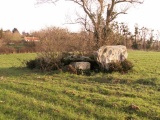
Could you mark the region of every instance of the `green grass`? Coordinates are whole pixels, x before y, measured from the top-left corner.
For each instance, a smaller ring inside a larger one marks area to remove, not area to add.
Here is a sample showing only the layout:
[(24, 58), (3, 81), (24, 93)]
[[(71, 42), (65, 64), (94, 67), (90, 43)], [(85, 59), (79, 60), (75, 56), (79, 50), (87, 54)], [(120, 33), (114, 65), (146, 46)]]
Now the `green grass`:
[[(133, 71), (127, 74), (123, 74), (117, 73), (108, 74), (98, 73), (99, 74), (92, 73), (92, 76), (83, 76), (73, 75), (66, 73), (59, 73), (55, 72), (49, 73), (41, 73), (34, 70), (33, 71), (25, 68), (21, 61), (25, 60), (34, 59), (37, 54), (20, 54), (0, 55), (0, 120), (68, 120), (134, 120), (160, 120), (160, 52), (129, 51), (129, 59), (134, 65)], [(130, 106), (132, 105), (136, 106), (140, 109), (131, 109)]]

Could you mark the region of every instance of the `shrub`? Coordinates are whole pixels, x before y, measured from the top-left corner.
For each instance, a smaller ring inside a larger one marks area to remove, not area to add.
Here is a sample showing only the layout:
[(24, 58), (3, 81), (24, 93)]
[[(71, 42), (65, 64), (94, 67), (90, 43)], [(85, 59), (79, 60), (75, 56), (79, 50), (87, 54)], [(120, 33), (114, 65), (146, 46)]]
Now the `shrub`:
[(62, 67), (61, 58), (62, 60), (61, 55), (61, 54), (56, 53), (51, 53), (53, 54), (49, 54), (53, 56), (45, 56), (48, 54), (44, 54), (40, 56), (34, 60), (27, 61), (26, 64), (27, 68), (32, 69), (38, 69), (42, 71), (46, 71), (57, 70), (61, 68)]
[(3, 47), (0, 47), (0, 53), (7, 54), (11, 53), (15, 53), (16, 51), (16, 49), (12, 47), (5, 46), (1, 46)]
[(27, 68), (32, 69), (36, 68), (37, 59), (35, 59), (33, 60), (27, 61), (26, 64)]
[(109, 73), (115, 72), (126, 73), (133, 68), (133, 64), (129, 61), (127, 60), (125, 60), (121, 62), (112, 62), (108, 64), (108, 68), (107, 72), (111, 72)]
[(122, 72), (123, 70), (122, 66), (120, 62), (112, 62), (108, 64), (108, 68), (107, 72), (111, 72), (109, 73), (114, 72)]
[(127, 72), (133, 68), (133, 66), (132, 62), (129, 61), (129, 60), (125, 60), (121, 62), (121, 65), (123, 69), (123, 72)]
[(70, 52), (81, 51), (79, 52), (88, 51), (92, 51), (95, 43), (92, 38), (92, 35), (88, 34), (86, 31), (82, 31), (79, 33), (75, 33), (69, 32), (69, 30), (61, 28), (53, 27), (48, 27), (36, 32), (31, 33), (35, 36), (39, 37), (39, 38), (41, 41), (41, 50), (44, 51), (51, 51), (66, 52)]
[(89, 70), (79, 70), (81, 69), (77, 70), (77, 75), (83, 75), (90, 76), (91, 75), (91, 71)]

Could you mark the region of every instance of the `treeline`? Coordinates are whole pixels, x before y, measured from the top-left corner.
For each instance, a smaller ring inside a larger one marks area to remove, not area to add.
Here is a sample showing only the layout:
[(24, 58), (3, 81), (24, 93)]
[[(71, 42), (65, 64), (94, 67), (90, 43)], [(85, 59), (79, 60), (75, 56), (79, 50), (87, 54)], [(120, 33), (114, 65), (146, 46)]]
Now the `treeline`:
[(0, 29), (0, 53), (2, 54), (17, 53), (30, 52), (34, 52), (38, 51), (39, 48), (37, 48), (39, 44), (38, 42), (30, 41), (30, 42), (25, 40), (25, 37), (30, 37), (34, 36), (28, 33), (22, 32), (22, 33), (21, 35), (17, 28), (14, 28), (12, 31), (8, 30), (6, 30)]
[[(96, 41), (94, 41), (94, 33), (88, 31), (82, 30), (81, 32), (77, 33), (72, 33), (70, 32), (66, 29), (51, 27), (49, 27), (33, 33), (32, 34), (39, 37), (42, 43), (41, 48), (42, 51), (90, 51), (97, 50)], [(100, 45), (125, 45), (128, 49), (143, 50), (149, 50), (160, 51), (160, 40), (159, 42), (160, 37), (160, 33), (151, 29), (144, 27), (141, 28), (136, 25), (135, 24), (134, 31), (135, 32), (130, 32), (129, 28), (127, 24), (115, 22), (110, 25), (110, 30), (108, 33), (107, 38), (101, 41)]]
[(122, 44), (126, 46), (126, 47), (131, 49), (146, 50), (154, 50), (159, 51), (160, 49), (160, 32), (158, 31), (156, 31), (152, 29), (150, 29), (146, 27), (140, 27), (136, 24), (134, 27), (134, 31), (133, 33), (131, 32), (130, 31), (127, 24), (123, 23), (114, 22), (112, 25), (112, 29), (114, 32), (114, 34), (119, 34), (116, 37), (120, 36), (119, 37), (119, 43), (115, 43), (118, 44)]
[[(20, 34), (16, 28), (14, 28), (11, 33), (11, 31), (6, 31), (0, 30), (0, 53), (13, 53), (30, 52), (34, 52), (49, 51), (53, 52), (54, 51), (66, 52), (67, 51), (71, 52), (74, 51), (90, 51), (97, 50), (96, 43), (94, 40), (94, 33), (88, 31), (82, 30), (83, 31), (77, 33), (73, 33), (66, 29), (54, 27), (48, 27), (31, 33), (27, 33), (23, 32), (22, 35)], [(107, 37), (102, 42), (101, 40), (101, 45), (125, 45), (128, 49), (147, 50), (151, 50), (160, 51), (160, 40), (159, 42), (160, 33), (151, 29), (144, 27), (141, 28), (137, 26), (139, 25), (135, 25), (134, 30), (135, 31), (131, 33), (129, 29), (127, 25), (128, 24), (115, 22), (110, 25), (110, 28)], [(26, 41), (24, 38), (26, 37), (35, 37), (39, 38), (40, 41)]]

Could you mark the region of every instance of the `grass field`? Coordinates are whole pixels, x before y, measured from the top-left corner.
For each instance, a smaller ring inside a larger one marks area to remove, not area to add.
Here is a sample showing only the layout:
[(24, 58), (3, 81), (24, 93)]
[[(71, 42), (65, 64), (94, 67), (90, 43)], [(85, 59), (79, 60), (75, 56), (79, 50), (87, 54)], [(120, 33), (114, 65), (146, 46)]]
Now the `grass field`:
[(129, 51), (129, 59), (134, 65), (133, 71), (127, 74), (114, 73), (110, 74), (98, 73), (99, 74), (92, 73), (92, 76), (83, 76), (73, 75), (66, 73), (60, 73), (56, 72), (48, 73), (41, 73), (34, 70), (30, 70), (26, 69), (22, 63), (23, 60), (33, 59), (37, 54), (20, 54), (0, 55), (0, 120), (160, 120), (160, 52)]

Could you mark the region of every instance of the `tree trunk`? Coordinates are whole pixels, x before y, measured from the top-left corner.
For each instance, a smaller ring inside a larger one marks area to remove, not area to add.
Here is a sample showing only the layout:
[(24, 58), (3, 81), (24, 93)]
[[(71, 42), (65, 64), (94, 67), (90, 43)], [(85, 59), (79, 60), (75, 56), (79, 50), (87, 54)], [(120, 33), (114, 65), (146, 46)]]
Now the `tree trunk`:
[(96, 48), (99, 48), (101, 46), (100, 42), (102, 41), (102, 37), (100, 36), (102, 36), (101, 32), (102, 34), (101, 29), (95, 29), (94, 32), (94, 37), (96, 44)]

